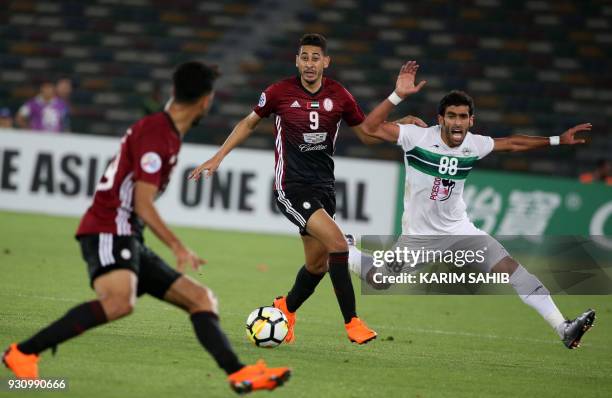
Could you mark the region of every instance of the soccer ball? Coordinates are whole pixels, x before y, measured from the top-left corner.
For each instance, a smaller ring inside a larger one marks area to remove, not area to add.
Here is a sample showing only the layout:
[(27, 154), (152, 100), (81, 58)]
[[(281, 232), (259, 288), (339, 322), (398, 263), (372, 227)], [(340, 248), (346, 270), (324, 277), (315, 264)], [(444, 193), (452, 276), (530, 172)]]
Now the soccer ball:
[(273, 307), (259, 307), (250, 313), (246, 321), (246, 332), (249, 340), (259, 347), (273, 348), (281, 344), (285, 338), (288, 332), (288, 323), (287, 319), (281, 310)]

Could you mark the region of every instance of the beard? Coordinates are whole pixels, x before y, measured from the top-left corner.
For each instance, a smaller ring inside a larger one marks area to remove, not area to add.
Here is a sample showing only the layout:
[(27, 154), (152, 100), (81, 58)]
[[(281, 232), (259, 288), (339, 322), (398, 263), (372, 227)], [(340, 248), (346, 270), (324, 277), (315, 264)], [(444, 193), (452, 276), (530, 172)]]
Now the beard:
[(196, 117), (193, 121), (191, 125), (191, 127), (195, 127), (199, 125), (204, 116), (204, 113), (202, 113)]
[(443, 135), (447, 138), (448, 142), (454, 144), (454, 146), (458, 146), (462, 144), (465, 137), (467, 133), (467, 129), (461, 129), (462, 138), (461, 138), (460, 142), (456, 142), (454, 138), (453, 137), (453, 129), (449, 126), (443, 126), (443, 130), (442, 131)]

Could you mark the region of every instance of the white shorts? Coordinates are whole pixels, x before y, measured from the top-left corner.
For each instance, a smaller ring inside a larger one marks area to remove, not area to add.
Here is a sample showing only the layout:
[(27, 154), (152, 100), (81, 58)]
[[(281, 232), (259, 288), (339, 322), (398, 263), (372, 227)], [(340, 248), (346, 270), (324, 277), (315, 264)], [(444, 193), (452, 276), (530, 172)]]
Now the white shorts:
[(400, 248), (402, 255), (407, 261), (390, 264), (386, 264), (385, 268), (392, 272), (407, 272), (416, 271), (428, 264), (435, 263), (445, 263), (450, 266), (455, 266), (459, 267), (468, 266), (481, 272), (490, 272), (493, 267), (510, 254), (506, 250), (497, 240), (468, 221), (459, 226), (452, 235), (401, 235), (390, 250), (395, 251)]

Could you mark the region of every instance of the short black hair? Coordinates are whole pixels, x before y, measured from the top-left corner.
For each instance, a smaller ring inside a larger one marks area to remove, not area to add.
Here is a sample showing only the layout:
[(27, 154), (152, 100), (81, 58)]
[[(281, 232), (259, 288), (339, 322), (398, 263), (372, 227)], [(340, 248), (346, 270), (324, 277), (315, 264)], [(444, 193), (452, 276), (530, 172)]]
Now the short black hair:
[(316, 33), (307, 33), (302, 36), (299, 43), (300, 48), (302, 46), (308, 45), (320, 47), (324, 55), (327, 51), (327, 43), (326, 39), (323, 35)]
[(474, 113), (474, 102), (471, 96), (466, 93), (466, 92), (458, 90), (453, 90), (443, 97), (439, 103), (438, 108), (438, 114), (443, 117), (448, 106), (459, 106), (464, 105), (469, 107), (469, 114), (471, 117)]
[(177, 102), (182, 103), (194, 103), (203, 96), (209, 94), (213, 89), (214, 82), (220, 75), (216, 66), (209, 66), (197, 61), (189, 61), (178, 66), (173, 73), (173, 77), (174, 97)]

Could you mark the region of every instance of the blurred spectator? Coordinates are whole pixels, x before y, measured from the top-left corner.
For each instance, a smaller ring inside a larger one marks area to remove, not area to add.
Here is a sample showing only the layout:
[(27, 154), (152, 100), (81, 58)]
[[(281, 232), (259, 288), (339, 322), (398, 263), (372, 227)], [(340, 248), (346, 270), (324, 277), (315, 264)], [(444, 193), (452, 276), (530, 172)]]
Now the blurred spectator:
[(9, 108), (7, 107), (2, 107), (4, 108), (0, 108), (0, 128), (13, 128), (13, 119), (12, 114)]
[(149, 115), (162, 110), (162, 100), (161, 87), (159, 83), (155, 82), (151, 94), (146, 98), (145, 98), (142, 104), (142, 108), (145, 115)]
[(596, 169), (590, 172), (586, 172), (580, 175), (579, 179), (581, 183), (587, 184), (599, 181), (611, 186), (612, 186), (612, 161), (606, 159), (602, 159), (598, 161)]
[(68, 111), (68, 106), (64, 101), (56, 95), (56, 87), (51, 81), (44, 81), (41, 85), (39, 94), (25, 103), (19, 110), (17, 114), (16, 120), (18, 127), (34, 130), (53, 132), (57, 132), (66, 131), (67, 127), (65, 124)]
[(57, 81), (56, 86), (56, 93), (58, 97), (59, 97), (63, 100), (68, 104), (70, 103), (70, 98), (72, 91), (72, 83), (71, 79), (67, 78), (61, 78)]
[(57, 96), (65, 102), (66, 106), (66, 110), (63, 121), (64, 131), (70, 131), (70, 123), (71, 103), (70, 99), (73, 87), (72, 80), (69, 78), (64, 77), (59, 79), (56, 83), (56, 92)]

